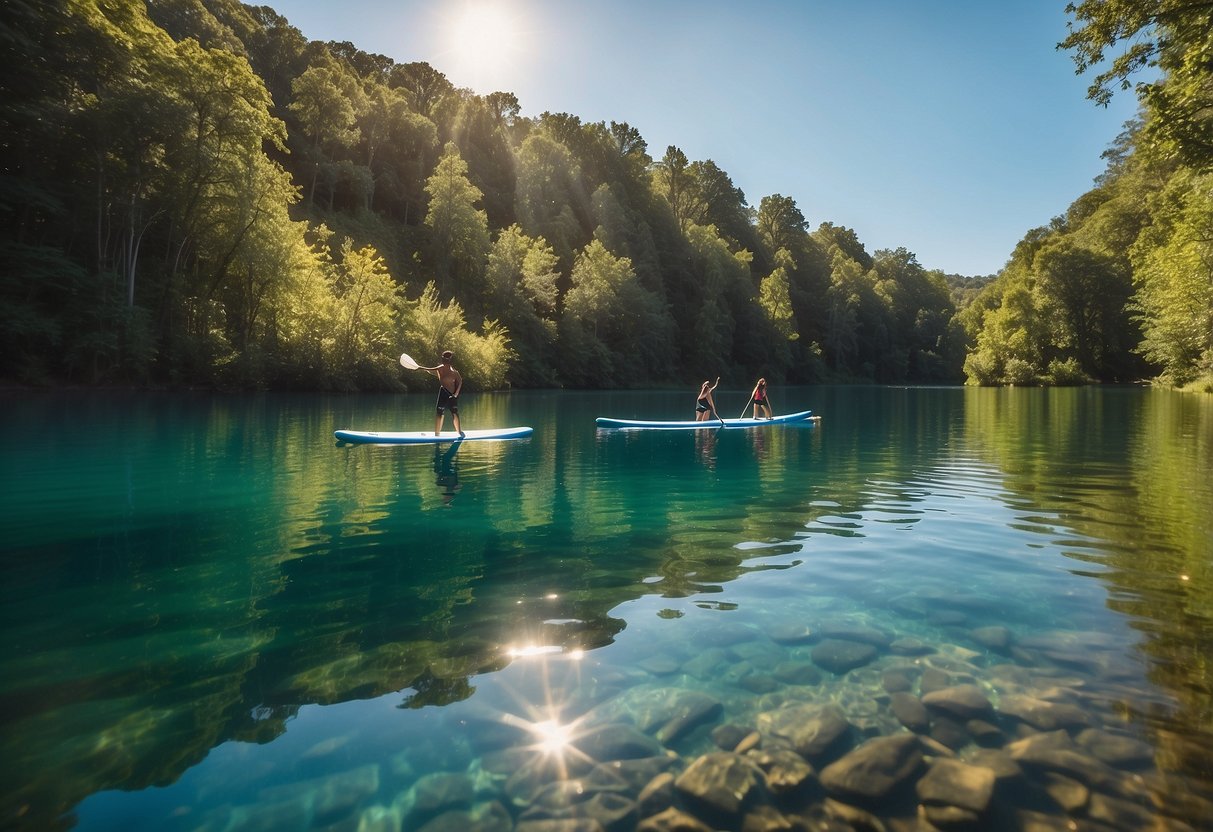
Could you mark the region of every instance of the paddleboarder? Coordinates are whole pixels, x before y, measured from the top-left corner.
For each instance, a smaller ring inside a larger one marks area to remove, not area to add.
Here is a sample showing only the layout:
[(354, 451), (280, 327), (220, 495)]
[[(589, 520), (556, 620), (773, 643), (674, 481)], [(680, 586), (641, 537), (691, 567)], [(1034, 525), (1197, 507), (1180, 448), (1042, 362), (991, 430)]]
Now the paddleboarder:
[(461, 428), (458, 410), (458, 399), (462, 386), (462, 378), (458, 371), (451, 365), (453, 353), (448, 349), (442, 353), (440, 364), (434, 367), (419, 367), (418, 369), (434, 373), (440, 382), (440, 388), (436, 403), (435, 436), (440, 435), (445, 417), (445, 409), (449, 408), (455, 430), (461, 436), (465, 435)]
[(765, 410), (767, 419), (771, 419), (773, 415), (769, 403), (765, 378), (760, 377), (758, 380), (752, 393), (750, 402), (753, 406), (753, 419), (760, 419), (760, 409)]
[(714, 400), (712, 393), (719, 384), (720, 379), (718, 376), (715, 383), (704, 381), (699, 392), (696, 405), (696, 421), (704, 421), (710, 418), (720, 419), (716, 412)]

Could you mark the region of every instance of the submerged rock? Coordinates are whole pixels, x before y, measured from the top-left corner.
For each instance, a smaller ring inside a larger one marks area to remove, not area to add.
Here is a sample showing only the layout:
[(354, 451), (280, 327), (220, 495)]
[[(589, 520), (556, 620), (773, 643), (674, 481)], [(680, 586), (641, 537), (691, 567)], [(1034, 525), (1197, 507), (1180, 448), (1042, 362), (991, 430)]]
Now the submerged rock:
[(701, 725), (716, 719), (724, 711), (721, 702), (705, 694), (693, 691), (680, 691), (672, 695), (665, 708), (658, 715), (662, 723), (655, 733), (656, 739), (666, 745), (672, 744)]
[(930, 727), (930, 718), (926, 707), (918, 698), (909, 693), (898, 692), (893, 694), (890, 699), (890, 707), (894, 715), (903, 726), (916, 733), (926, 733)]
[(259, 795), (259, 803), (290, 803), (301, 802), (309, 808), (315, 824), (323, 825), (335, 822), (350, 814), (379, 789), (379, 765), (369, 764), (339, 774), (262, 789)]
[(913, 683), (908, 674), (898, 670), (890, 670), (882, 674), (881, 680), (882, 686), (886, 692), (891, 693), (907, 692), (911, 691), (913, 687)]
[(993, 714), (993, 706), (980, 688), (975, 685), (967, 684), (935, 690), (923, 695), (922, 701), (929, 709), (945, 713), (962, 720), (981, 718)]
[(788, 622), (775, 625), (768, 630), (768, 637), (773, 641), (779, 644), (790, 645), (811, 643), (820, 639), (821, 634), (808, 625)]
[(802, 757), (789, 749), (777, 749), (772, 751), (753, 751), (748, 756), (763, 773), (768, 791), (778, 797), (794, 794), (816, 781), (816, 771)]
[(827, 622), (821, 626), (820, 631), (823, 637), (827, 639), (835, 639), (868, 644), (880, 648), (888, 648), (893, 641), (893, 637), (881, 630), (871, 627), (845, 622)]
[(992, 798), (996, 779), (993, 771), (987, 768), (971, 765), (955, 760), (941, 758), (934, 761), (925, 775), (916, 783), (916, 791), (920, 801), (927, 805), (958, 807), (979, 814), (986, 812)]
[[(408, 829), (416, 828), (418, 832), (510, 832), (514, 829), (513, 820), (503, 805), (496, 801), (475, 806), (470, 810), (456, 810), (445, 812), (427, 823), (420, 827), (404, 827)], [(360, 825), (359, 832), (370, 832), (370, 829), (364, 830)]]
[(712, 828), (690, 815), (674, 807), (671, 807), (660, 813), (646, 818), (637, 827), (638, 832), (712, 832)]
[(1076, 738), (1077, 744), (1102, 761), (1110, 765), (1120, 767), (1135, 767), (1147, 765), (1153, 761), (1154, 751), (1150, 745), (1134, 738), (1100, 729), (1090, 728), (1079, 733)]
[(821, 672), (815, 667), (807, 662), (785, 661), (776, 665), (772, 671), (775, 678), (789, 685), (815, 685), (820, 683), (822, 679)]
[(611, 723), (588, 731), (575, 739), (572, 744), (592, 761), (602, 762), (606, 761), (636, 759), (663, 755), (663, 750), (657, 741), (629, 725)]
[(1118, 789), (1124, 776), (1097, 759), (1082, 752), (1064, 731), (1038, 734), (1009, 744), (1006, 748), (1012, 759), (1022, 766), (1034, 769), (1059, 773), (1076, 780), (1091, 788), (1114, 792)]
[(876, 801), (885, 798), (916, 775), (923, 764), (923, 757), (915, 735), (907, 733), (870, 740), (827, 767), (821, 772), (820, 781), (827, 791), (844, 799), (851, 798)]
[(636, 803), (623, 795), (613, 792), (597, 792), (584, 799), (562, 806), (534, 805), (521, 815), (517, 830), (531, 829), (535, 832), (559, 832), (598, 829), (607, 832), (624, 832), (635, 827), (638, 816)]
[(444, 773), (434, 773), (422, 777), (413, 786), (406, 804), (411, 806), (406, 821), (411, 827), (426, 819), (450, 810), (470, 807), (474, 798), (474, 785), (470, 777), (464, 774)]
[(637, 799), (639, 812), (642, 817), (648, 817), (659, 813), (673, 806), (675, 797), (674, 775), (668, 772), (663, 772), (652, 779), (640, 792)]
[(1076, 706), (1063, 703), (1051, 702), (1023, 695), (1012, 695), (1003, 698), (998, 709), (1002, 714), (1019, 720), (1041, 731), (1052, 731), (1062, 728), (1084, 727), (1091, 725), (1091, 718), (1083, 711)]
[(799, 754), (812, 762), (818, 762), (831, 756), (848, 742), (853, 729), (842, 710), (836, 705), (817, 705), (796, 704), (759, 714), (757, 718), (758, 729), (761, 733), (783, 741)]
[(978, 644), (996, 652), (1005, 653), (1009, 650), (1013, 642), (1011, 632), (1007, 627), (998, 625), (977, 628), (970, 631), (970, 638)]
[(952, 682), (949, 676), (943, 671), (937, 668), (931, 667), (927, 667), (923, 672), (920, 678), (920, 693), (924, 695), (935, 691), (944, 689), (951, 686)]
[(1052, 800), (1068, 813), (1074, 813), (1086, 807), (1090, 797), (1090, 792), (1088, 788), (1079, 782), (1063, 775), (1052, 772), (1045, 772), (1042, 778), (1042, 783), (1044, 790)]
[(826, 639), (812, 649), (812, 659), (819, 667), (836, 674), (841, 674), (853, 669), (867, 664), (877, 657), (878, 651), (876, 647), (870, 644), (838, 639)]
[(695, 809), (697, 814), (708, 820), (727, 820), (739, 818), (752, 799), (756, 796), (763, 773), (747, 758), (734, 754), (722, 752), (712, 752), (697, 759), (675, 780), (675, 788)]
[(733, 723), (727, 723), (718, 726), (711, 731), (711, 739), (717, 747), (725, 751), (734, 751), (743, 738), (752, 732), (752, 728)]
[(927, 655), (936, 652), (936, 648), (918, 639), (906, 637), (896, 639), (889, 644), (889, 650), (896, 655), (905, 656), (918, 656)]

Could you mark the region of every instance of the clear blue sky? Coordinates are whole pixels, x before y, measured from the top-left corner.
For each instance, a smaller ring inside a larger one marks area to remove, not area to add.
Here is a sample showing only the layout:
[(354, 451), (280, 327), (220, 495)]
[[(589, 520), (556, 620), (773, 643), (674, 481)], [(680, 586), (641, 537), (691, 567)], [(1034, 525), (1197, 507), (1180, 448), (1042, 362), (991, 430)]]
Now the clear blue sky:
[(1100, 155), (1137, 109), (1132, 93), (1118, 93), (1107, 110), (1085, 99), (1089, 78), (1076, 76), (1069, 55), (1054, 48), (1066, 34), (1065, 0), (1024, 0), (990, 3), (967, 0), (857, 0), (853, 2), (664, 0), (268, 0), (309, 39), (350, 41), (363, 51), (384, 54), (399, 62), (427, 61), (457, 85), (485, 94), (499, 89), (517, 94), (524, 115), (566, 111), (588, 121), (625, 121), (639, 130), (656, 159), (673, 143), (694, 160), (713, 159), (755, 205), (773, 192), (793, 197), (813, 229), (823, 220), (851, 227), (870, 251), (901, 246), (915, 252), (923, 266), (969, 275), (996, 273), (1026, 231), (1063, 212), (1105, 167)]

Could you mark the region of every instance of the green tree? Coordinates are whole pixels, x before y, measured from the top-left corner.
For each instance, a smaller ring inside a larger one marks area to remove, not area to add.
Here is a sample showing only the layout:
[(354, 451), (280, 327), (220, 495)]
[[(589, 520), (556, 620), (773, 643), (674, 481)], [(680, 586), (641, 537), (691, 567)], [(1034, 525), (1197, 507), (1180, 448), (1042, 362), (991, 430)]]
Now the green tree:
[(775, 254), (776, 269), (761, 281), (760, 290), (760, 302), (768, 317), (779, 333), (789, 341), (798, 340), (799, 334), (795, 328), (790, 292), (789, 271), (795, 267), (790, 253), (785, 249), (779, 249)]
[[(1129, 90), (1132, 75), (1147, 67), (1158, 67), (1162, 75), (1155, 82), (1137, 84), (1138, 95), (1155, 116), (1148, 120), (1147, 133), (1165, 152), (1173, 152), (1201, 170), (1213, 163), (1213, 64), (1208, 57), (1213, 45), (1213, 3), (1182, 0), (1084, 0), (1067, 4), (1066, 11), (1075, 18), (1068, 25), (1070, 32), (1057, 48), (1071, 50), (1078, 74), (1101, 66), (1088, 91), (1089, 99), (1106, 106), (1117, 88)], [(1107, 52), (1123, 45), (1123, 51), (1107, 62)]]
[(475, 207), (483, 195), (467, 178), (467, 167), (454, 143), (448, 143), (433, 174), (427, 181), (426, 190), (429, 197), (429, 208), (425, 221), (431, 232), (429, 251), (438, 287), (446, 293), (465, 294), (472, 298), (480, 291), (484, 262), (490, 243), (486, 212)]
[(1162, 370), (1163, 379), (1174, 384), (1184, 384), (1202, 375), (1213, 377), (1213, 197), (1213, 176), (1182, 171), (1157, 198), (1155, 212), (1156, 222), (1138, 241), (1132, 252), (1137, 293), (1132, 309), (1142, 328), (1144, 336), (1138, 351)]
[(362, 91), (355, 78), (337, 67), (311, 66), (292, 83), (293, 100), (289, 108), (298, 119), (304, 133), (310, 140), (309, 153), (312, 165), (312, 175), (308, 195), (309, 204), (315, 205), (315, 191), (322, 166), (331, 160), (338, 150), (353, 147), (360, 137), (355, 115), (362, 106)]
[(497, 319), (510, 333), (514, 347), (521, 360), (511, 369), (510, 380), (522, 387), (552, 386), (556, 379), (551, 357), (557, 334), (554, 317), (557, 300), (558, 259), (550, 247), (541, 239), (530, 239), (516, 223), (498, 234), (489, 253), (486, 267), (487, 309), (492, 309)]
[(526, 137), (517, 156), (516, 205), (518, 221), (527, 234), (547, 240), (560, 259), (562, 271), (566, 273), (571, 269), (575, 250), (583, 245), (589, 236), (578, 219), (579, 206), (584, 200), (579, 166), (568, 148), (550, 134), (547, 127)]
[(1131, 329), (1125, 307), (1132, 290), (1127, 264), (1116, 258), (1096, 253), (1063, 239), (1042, 249), (1034, 260), (1035, 288), (1041, 313), (1051, 324), (1051, 346), (1064, 357), (1075, 357), (1087, 374), (1115, 381), (1124, 365), (1122, 335)]

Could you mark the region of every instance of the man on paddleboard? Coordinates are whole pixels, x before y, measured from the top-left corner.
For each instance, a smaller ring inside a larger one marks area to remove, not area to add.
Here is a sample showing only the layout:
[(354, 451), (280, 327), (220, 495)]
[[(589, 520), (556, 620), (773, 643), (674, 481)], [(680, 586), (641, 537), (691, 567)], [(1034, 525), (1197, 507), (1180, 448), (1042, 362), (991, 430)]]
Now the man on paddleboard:
[(434, 373), (440, 382), (440, 388), (436, 404), (435, 431), (435, 437), (440, 434), (445, 416), (445, 408), (450, 409), (455, 430), (462, 436), (464, 433), (461, 429), (458, 408), (458, 399), (462, 386), (462, 378), (458, 371), (450, 365), (454, 354), (448, 350), (442, 353), (442, 363), (434, 367), (419, 367), (419, 369)]

